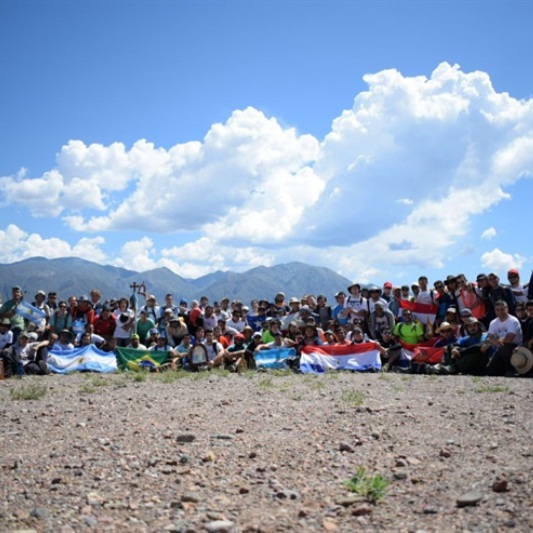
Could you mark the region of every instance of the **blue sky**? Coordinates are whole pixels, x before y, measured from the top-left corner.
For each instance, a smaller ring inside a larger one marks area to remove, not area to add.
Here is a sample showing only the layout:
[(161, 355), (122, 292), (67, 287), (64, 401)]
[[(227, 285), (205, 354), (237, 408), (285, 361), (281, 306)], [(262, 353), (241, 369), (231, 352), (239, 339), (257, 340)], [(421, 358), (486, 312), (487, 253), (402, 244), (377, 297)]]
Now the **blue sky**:
[(328, 267), (353, 280), (411, 282), (424, 272), (432, 281), (460, 271), (473, 278), (478, 272), (494, 270), (504, 278), (507, 268), (518, 267), (528, 279), (532, 268), (533, 244), (526, 231), (533, 190), (533, 59), (530, 35), (533, 1), (391, 2), (234, 1), (2, 1), (0, 7), (0, 263), (9, 263), (33, 256), (57, 257), (74, 256), (142, 271), (164, 265), (185, 277), (196, 277), (219, 269), (239, 271), (297, 260)]

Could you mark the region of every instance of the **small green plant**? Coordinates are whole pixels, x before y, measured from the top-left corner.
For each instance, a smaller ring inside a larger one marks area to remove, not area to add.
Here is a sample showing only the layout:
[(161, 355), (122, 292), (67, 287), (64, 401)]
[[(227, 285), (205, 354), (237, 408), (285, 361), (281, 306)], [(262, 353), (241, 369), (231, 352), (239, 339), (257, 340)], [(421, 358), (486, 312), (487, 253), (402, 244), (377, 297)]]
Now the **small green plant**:
[(365, 399), (365, 394), (361, 391), (356, 389), (356, 390), (344, 392), (342, 396), (342, 400), (354, 406), (361, 406)]
[(91, 394), (95, 393), (97, 389), (90, 384), (89, 383), (85, 383), (80, 387), (79, 392), (81, 394)]
[(474, 376), (471, 379), (473, 384), (474, 383), (480, 383), (481, 381), (481, 377), (479, 376)]
[(133, 381), (136, 382), (144, 382), (147, 378), (147, 373), (143, 372), (145, 371), (139, 371), (141, 372), (136, 372), (133, 376)]
[(155, 378), (157, 381), (162, 383), (169, 384), (173, 383), (177, 378), (175, 375), (176, 374), (173, 370), (168, 370), (166, 371), (155, 374)]
[(345, 485), (348, 490), (356, 493), (365, 498), (371, 503), (375, 503), (385, 495), (389, 483), (380, 473), (373, 476), (367, 475), (366, 471), (364, 467), (357, 467), (355, 474), (350, 480), (346, 481)]
[(495, 385), (491, 386), (491, 385), (484, 384), (477, 387), (474, 390), (474, 392), (479, 393), (489, 393), (508, 392), (509, 388), (508, 386), (502, 385)]
[(264, 389), (272, 388), (274, 385), (272, 377), (265, 377), (260, 380), (258, 384), (259, 388)]
[(276, 376), (287, 376), (292, 375), (292, 371), (289, 369), (271, 369), (273, 370), (269, 370), (269, 374)]
[(45, 396), (47, 392), (47, 387), (40, 383), (31, 382), (26, 385), (22, 385), (19, 387), (15, 387), (10, 390), (10, 395), (12, 400), (37, 400)]
[(89, 383), (93, 387), (100, 387), (109, 385), (110, 382), (104, 376), (91, 374), (87, 374)]

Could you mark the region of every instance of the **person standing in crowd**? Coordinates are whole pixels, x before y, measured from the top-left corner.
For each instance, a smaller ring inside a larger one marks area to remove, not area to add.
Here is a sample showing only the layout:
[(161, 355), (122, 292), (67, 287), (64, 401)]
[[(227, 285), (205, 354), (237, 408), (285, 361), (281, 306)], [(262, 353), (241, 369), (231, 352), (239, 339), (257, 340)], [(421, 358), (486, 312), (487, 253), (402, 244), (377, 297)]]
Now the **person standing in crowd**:
[(525, 305), (528, 300), (528, 285), (522, 285), (520, 281), (520, 275), (517, 269), (513, 268), (508, 271), (507, 276), (510, 285), (509, 286), (514, 295), (516, 303), (520, 302)]
[(13, 342), (15, 343), (18, 339), (19, 335), (25, 330), (24, 318), (20, 314), (16, 312), (17, 306), (23, 301), (23, 294), (21, 286), (14, 286), (12, 289), (11, 299), (7, 300), (0, 308), (0, 319), (6, 318), (10, 320), (11, 328), (13, 335)]
[(62, 331), (66, 329), (71, 330), (72, 326), (72, 315), (68, 311), (68, 307), (66, 302), (62, 300), (59, 302), (57, 310), (52, 314), (50, 321), (50, 330), (58, 335)]

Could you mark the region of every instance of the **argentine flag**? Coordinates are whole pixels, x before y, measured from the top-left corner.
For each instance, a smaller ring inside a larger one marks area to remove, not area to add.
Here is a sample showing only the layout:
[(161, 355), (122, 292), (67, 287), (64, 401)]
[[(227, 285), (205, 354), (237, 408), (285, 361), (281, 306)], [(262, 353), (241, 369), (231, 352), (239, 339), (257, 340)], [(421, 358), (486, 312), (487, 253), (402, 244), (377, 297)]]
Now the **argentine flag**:
[(258, 351), (254, 356), (256, 367), (258, 368), (287, 370), (289, 367), (287, 361), (296, 358), (296, 352), (294, 348), (271, 348)]
[(69, 350), (51, 350), (48, 355), (47, 363), (50, 370), (55, 373), (62, 374), (73, 372), (89, 371), (101, 373), (111, 373), (117, 371), (117, 362), (114, 352), (105, 352), (98, 349), (92, 345), (82, 347)]
[(37, 325), (40, 325), (42, 320), (46, 317), (46, 313), (43, 310), (39, 309), (25, 301), (21, 301), (15, 308), (15, 312), (20, 315), (25, 319)]

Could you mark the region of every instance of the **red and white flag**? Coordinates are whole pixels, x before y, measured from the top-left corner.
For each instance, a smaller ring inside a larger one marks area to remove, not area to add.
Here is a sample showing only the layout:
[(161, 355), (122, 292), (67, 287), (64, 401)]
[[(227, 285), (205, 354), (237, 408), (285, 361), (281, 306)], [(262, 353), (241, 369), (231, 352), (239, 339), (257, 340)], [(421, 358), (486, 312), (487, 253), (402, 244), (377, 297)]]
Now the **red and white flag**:
[(352, 344), (348, 345), (332, 346), (306, 346), (301, 350), (300, 369), (302, 373), (322, 373), (333, 370), (365, 371), (374, 370), (381, 371), (381, 363), (380, 354), (375, 343), (370, 342), (356, 345)]

